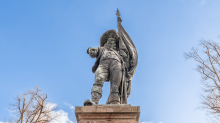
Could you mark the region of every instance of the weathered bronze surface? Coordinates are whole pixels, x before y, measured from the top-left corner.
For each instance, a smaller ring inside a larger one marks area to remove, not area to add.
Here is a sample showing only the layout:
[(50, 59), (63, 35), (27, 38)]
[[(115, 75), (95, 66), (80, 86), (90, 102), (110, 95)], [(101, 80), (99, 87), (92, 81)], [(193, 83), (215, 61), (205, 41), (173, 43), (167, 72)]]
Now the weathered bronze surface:
[(91, 58), (96, 58), (96, 62), (92, 68), (92, 72), (95, 73), (95, 81), (92, 88), (91, 93), (92, 100), (87, 100), (84, 102), (84, 106), (88, 106), (95, 105), (99, 103), (99, 100), (102, 96), (102, 89), (104, 82), (109, 81), (110, 81), (110, 93), (107, 101), (106, 104), (127, 104), (127, 99), (129, 96), (131, 92), (131, 81), (136, 70), (137, 65), (138, 61), (138, 56), (137, 51), (133, 42), (121, 24), (122, 20), (121, 20), (119, 12), (117, 8), (117, 22), (118, 32), (115, 31), (117, 30), (109, 30), (107, 31), (101, 36), (100, 41), (100, 47), (95, 48), (91, 47), (87, 49), (87, 53), (89, 54)]

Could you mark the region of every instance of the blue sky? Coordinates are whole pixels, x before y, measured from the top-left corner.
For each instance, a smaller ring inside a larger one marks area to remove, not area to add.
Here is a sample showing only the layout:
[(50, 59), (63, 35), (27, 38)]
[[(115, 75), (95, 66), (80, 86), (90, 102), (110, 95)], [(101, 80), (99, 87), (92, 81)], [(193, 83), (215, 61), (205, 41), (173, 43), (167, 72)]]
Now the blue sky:
[[(205, 111), (196, 109), (200, 106), (199, 93), (201, 89), (200, 75), (194, 70), (196, 63), (190, 60), (185, 60), (183, 56), (184, 52), (190, 51), (191, 47), (198, 45), (198, 40), (202, 38), (219, 41), (218, 37), (220, 30), (220, 0), (140, 0), (136, 1), (126, 0), (87, 0), (82, 1), (68, 0), (46, 0), (18, 1), (14, 0), (6, 1), (1, 0), (0, 3), (0, 121), (13, 116), (9, 109), (9, 105), (17, 95), (21, 94), (28, 90), (38, 86), (47, 94), (50, 101), (58, 105), (68, 118), (75, 123), (74, 106), (82, 106), (85, 99), (90, 99), (90, 93), (94, 80), (94, 75), (91, 70), (95, 60), (90, 58), (86, 52), (88, 47), (98, 47), (100, 38), (103, 33), (110, 29), (117, 29), (116, 13), (116, 9), (119, 8), (122, 20), (122, 24), (132, 39), (137, 49), (139, 56), (138, 67), (132, 82), (131, 94), (128, 101), (132, 106), (141, 106), (141, 111), (140, 122), (151, 123), (206, 123)], [(106, 102), (109, 91), (109, 83), (105, 83), (103, 89), (103, 96), (100, 101), (101, 105)]]

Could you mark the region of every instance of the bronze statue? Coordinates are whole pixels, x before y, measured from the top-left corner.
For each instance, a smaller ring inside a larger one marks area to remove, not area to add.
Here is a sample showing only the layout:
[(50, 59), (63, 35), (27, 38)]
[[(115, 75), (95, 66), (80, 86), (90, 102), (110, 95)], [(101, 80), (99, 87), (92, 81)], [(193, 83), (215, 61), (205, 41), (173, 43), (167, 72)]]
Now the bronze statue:
[(91, 93), (92, 100), (87, 100), (84, 102), (84, 106), (89, 106), (94, 105), (99, 103), (99, 100), (102, 96), (102, 89), (104, 82), (109, 81), (110, 81), (110, 94), (106, 103), (107, 104), (127, 104), (127, 99), (129, 96), (131, 92), (131, 79), (132, 79), (135, 72), (137, 66), (138, 58), (137, 51), (134, 44), (130, 37), (122, 26), (121, 24), (122, 20), (121, 20), (119, 12), (117, 8), (117, 20), (118, 32), (115, 31), (117, 30), (109, 30), (107, 31), (101, 36), (100, 41), (100, 47), (94, 48), (91, 47), (87, 49), (87, 53), (93, 58), (97, 58), (95, 63), (93, 67), (92, 68), (92, 72), (95, 73), (95, 81), (92, 88)]

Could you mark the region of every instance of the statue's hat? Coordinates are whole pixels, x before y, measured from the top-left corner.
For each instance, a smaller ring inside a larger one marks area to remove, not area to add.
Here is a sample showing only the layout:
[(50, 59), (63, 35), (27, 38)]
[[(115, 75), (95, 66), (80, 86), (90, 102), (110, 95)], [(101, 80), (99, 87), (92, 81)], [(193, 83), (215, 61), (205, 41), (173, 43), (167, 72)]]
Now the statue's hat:
[(107, 41), (108, 38), (115, 38), (117, 43), (119, 39), (119, 36), (116, 31), (117, 30), (109, 30), (107, 31), (101, 36), (100, 41), (100, 45), (101, 47), (104, 46), (104, 45)]

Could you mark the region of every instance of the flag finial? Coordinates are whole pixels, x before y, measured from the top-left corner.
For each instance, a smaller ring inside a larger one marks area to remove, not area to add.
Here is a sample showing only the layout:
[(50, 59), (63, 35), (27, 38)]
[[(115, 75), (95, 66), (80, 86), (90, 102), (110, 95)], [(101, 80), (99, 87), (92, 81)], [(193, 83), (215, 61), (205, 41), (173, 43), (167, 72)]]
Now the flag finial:
[(116, 14), (119, 18), (121, 14), (120, 13), (117, 7), (117, 12)]
[(118, 7), (116, 12), (118, 13), (116, 13), (117, 17), (117, 20), (119, 23), (123, 21), (121, 20), (120, 16), (121, 14), (120, 13), (118, 9)]

